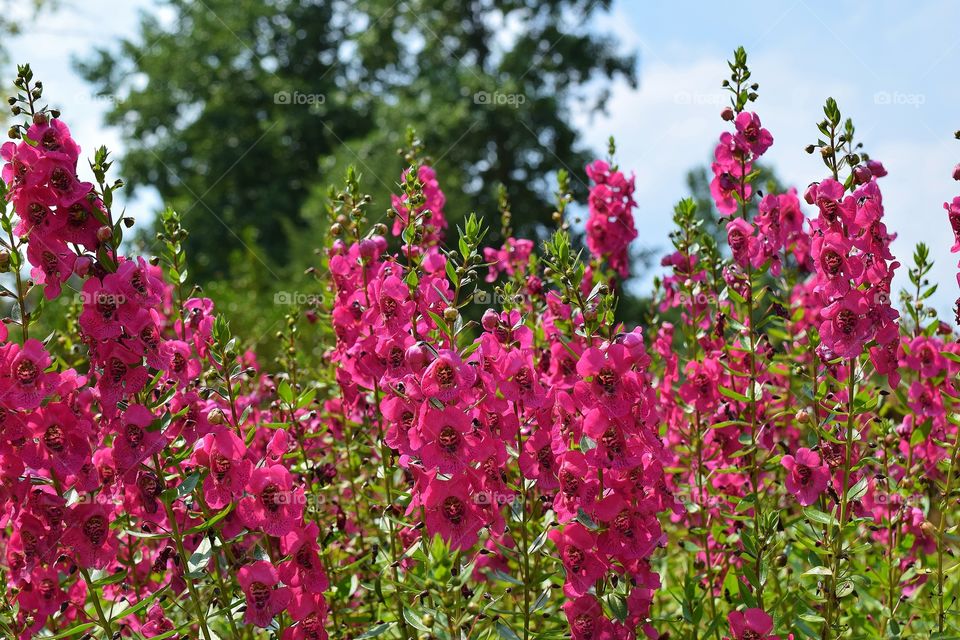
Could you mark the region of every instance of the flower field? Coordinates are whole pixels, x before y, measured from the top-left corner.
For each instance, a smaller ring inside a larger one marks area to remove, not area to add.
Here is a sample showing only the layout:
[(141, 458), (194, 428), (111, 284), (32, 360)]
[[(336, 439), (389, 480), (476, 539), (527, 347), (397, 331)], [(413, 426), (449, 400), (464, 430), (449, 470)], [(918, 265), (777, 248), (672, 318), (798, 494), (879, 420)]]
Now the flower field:
[[(282, 355), (277, 364), (263, 362), (191, 279), (183, 244), (190, 231), (171, 208), (162, 213), (154, 252), (134, 256), (125, 240), (134, 223), (114, 200), (122, 186), (106, 149), (70, 136), (70, 104), (51, 110), (29, 66), (20, 66), (10, 103), (14, 123), (2, 148), (2, 294), (6, 315), (0, 331), (0, 571), (8, 587), (0, 600), (0, 631), (5, 638), (357, 639), (522, 640), (957, 638), (960, 504), (960, 315), (940, 317), (929, 301), (936, 289), (960, 287), (960, 282), (930, 282), (929, 246), (918, 245), (911, 256), (893, 256), (882, 195), (888, 172), (833, 98), (810, 120), (810, 184), (774, 190), (760, 178), (759, 163), (778, 135), (764, 127), (760, 89), (740, 48), (721, 81), (730, 101), (718, 114), (709, 189), (720, 218), (711, 221), (691, 198), (677, 202), (668, 253), (642, 316), (624, 317), (618, 304), (634, 264), (629, 250), (651, 212), (635, 201), (635, 168), (618, 167), (615, 146), (583, 169), (589, 200), (575, 204), (569, 172), (556, 175), (554, 226), (539, 237), (515, 237), (509, 199), (501, 193), (498, 214), (469, 215), (460, 229), (447, 224), (444, 179), (412, 131), (389, 210), (364, 194), (352, 168), (330, 193), (310, 291), (298, 292), (274, 340)], [(960, 196), (944, 205), (960, 253)], [(498, 247), (485, 241), (492, 224), (506, 240)], [(960, 180), (960, 165), (943, 168), (943, 181)], [(893, 290), (894, 274), (905, 272), (909, 288)]]

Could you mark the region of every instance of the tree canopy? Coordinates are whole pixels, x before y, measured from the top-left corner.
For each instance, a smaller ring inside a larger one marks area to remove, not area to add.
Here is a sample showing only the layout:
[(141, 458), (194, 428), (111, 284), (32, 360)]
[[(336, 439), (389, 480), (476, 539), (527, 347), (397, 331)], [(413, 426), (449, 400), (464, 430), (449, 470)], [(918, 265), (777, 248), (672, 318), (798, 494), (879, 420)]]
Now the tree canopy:
[[(181, 211), (191, 232), (187, 245), (194, 276), (202, 282), (230, 276), (230, 255), (253, 253), (249, 258), (279, 270), (293, 260), (291, 239), (324, 214), (316, 201), (326, 185), (339, 179), (347, 164), (357, 165), (376, 206), (385, 211), (404, 165), (397, 153), (408, 125), (416, 126), (448, 195), (447, 219), (454, 225), (470, 210), (491, 218), (497, 211), (497, 183), (507, 186), (516, 232), (538, 234), (549, 221), (551, 180), (558, 169), (567, 168), (575, 176), (571, 186), (583, 196), (583, 166), (591, 157), (570, 122), (575, 102), (587, 109), (603, 109), (610, 81), (619, 77), (635, 85), (635, 57), (623, 54), (612, 39), (591, 29), (591, 16), (609, 9), (609, 0), (183, 0), (165, 0), (162, 12), (144, 14), (137, 33), (117, 47), (103, 48), (77, 65), (98, 92), (115, 96), (107, 120), (120, 128), (126, 145), (121, 172), (133, 188), (154, 184), (165, 202)], [(494, 233), (500, 224), (487, 220)]]

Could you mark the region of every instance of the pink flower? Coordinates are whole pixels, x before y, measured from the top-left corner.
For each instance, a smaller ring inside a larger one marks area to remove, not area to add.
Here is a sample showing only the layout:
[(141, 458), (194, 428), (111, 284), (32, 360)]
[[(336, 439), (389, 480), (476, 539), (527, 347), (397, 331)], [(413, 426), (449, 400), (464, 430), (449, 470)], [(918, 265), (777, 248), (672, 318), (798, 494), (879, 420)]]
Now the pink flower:
[(113, 456), (119, 475), (134, 474), (140, 464), (151, 459), (156, 454), (160, 452), (167, 443), (159, 428), (151, 428), (156, 418), (147, 408), (139, 404), (129, 406), (122, 414), (113, 443)]
[(615, 637), (611, 622), (603, 613), (602, 607), (594, 595), (584, 595), (564, 603), (563, 608), (570, 626), (571, 640), (614, 640)]
[(830, 474), (828, 466), (822, 463), (819, 455), (807, 448), (801, 448), (796, 451), (796, 456), (786, 455), (782, 457), (781, 464), (787, 470), (786, 483), (787, 490), (795, 496), (802, 506), (808, 506), (816, 502), (818, 498), (826, 488), (830, 478)]
[(945, 203), (944, 206), (948, 213), (948, 217), (954, 236), (955, 243), (951, 248), (952, 253), (960, 252), (960, 196), (953, 198), (952, 203)]
[(33, 413), (28, 423), (31, 437), (24, 445), (23, 452), (24, 461), (30, 466), (36, 469), (49, 469), (60, 481), (65, 480), (67, 476), (77, 474), (83, 465), (90, 461), (91, 451), (89, 439), (92, 426), (84, 419), (77, 417), (64, 403), (52, 403)]
[(73, 558), (79, 565), (87, 568), (102, 569), (117, 560), (118, 539), (110, 529), (111, 513), (105, 506), (98, 504), (78, 504), (68, 511), (66, 518), (68, 525), (62, 540), (63, 544), (71, 550)]
[(281, 539), (281, 548), (285, 554), (290, 555), (291, 559), (280, 564), (279, 574), (285, 584), (295, 587), (300, 587), (311, 593), (321, 593), (329, 588), (329, 583), (319, 553), (318, 541), (320, 537), (319, 529), (316, 523), (310, 523), (304, 528), (296, 528)]
[(281, 465), (276, 464), (268, 467), (261, 467), (254, 470), (247, 485), (247, 489), (251, 495), (243, 498), (239, 504), (238, 511), (240, 518), (248, 528), (261, 530), (272, 536), (283, 536), (292, 531), (301, 519), (304, 505), (303, 488), (292, 489), (293, 479), (288, 469)]
[(554, 543), (566, 573), (566, 579), (564, 583), (564, 592), (567, 597), (574, 598), (587, 593), (604, 573), (607, 567), (596, 548), (597, 542), (595, 536), (580, 523), (576, 522), (565, 527), (562, 532), (558, 530), (551, 530), (548, 536)]
[(470, 494), (471, 482), (467, 476), (455, 476), (446, 482), (432, 478), (428, 479), (427, 485), (422, 494), (427, 531), (432, 535), (438, 534), (454, 549), (465, 550), (477, 544), (479, 530), (483, 525), (476, 502)]
[(633, 404), (633, 395), (636, 389), (636, 378), (632, 371), (627, 349), (623, 345), (615, 344), (609, 346), (605, 351), (595, 348), (586, 349), (575, 367), (583, 380), (576, 383), (577, 396), (591, 405), (601, 406), (606, 413), (615, 416), (622, 416), (627, 414)]
[(820, 336), (823, 344), (835, 357), (848, 358), (860, 355), (869, 336), (870, 322), (866, 315), (868, 305), (862, 294), (857, 291), (850, 291), (841, 298), (835, 301), (820, 312), (824, 321), (820, 325)]
[(252, 472), (252, 463), (244, 457), (246, 450), (244, 443), (232, 430), (224, 428), (204, 436), (194, 456), (196, 463), (211, 470), (203, 482), (204, 499), (211, 508), (220, 509), (241, 497)]
[(327, 603), (321, 594), (310, 593), (301, 591), (296, 593), (289, 607), (289, 613), (292, 619), (298, 623), (294, 626), (289, 628), (284, 632), (282, 640), (327, 640), (326, 622), (328, 610)]
[(267, 628), (275, 616), (286, 609), (291, 599), (291, 593), (289, 588), (284, 586), (278, 586), (279, 576), (276, 568), (267, 561), (258, 561), (240, 568), (237, 574), (237, 579), (246, 597), (247, 606), (244, 618), (244, 622), (263, 628)]
[(40, 340), (28, 339), (23, 346), (11, 343), (5, 352), (0, 352), (2, 359), (0, 363), (0, 399), (6, 406), (22, 410), (34, 409), (40, 406), (42, 400), (53, 391), (58, 379), (57, 374), (45, 372), (52, 362)]
[(473, 429), (470, 419), (461, 407), (451, 406), (438, 409), (428, 402), (424, 404), (420, 412), (420, 420), (417, 430), (409, 432), (411, 445), (417, 450), (425, 467), (429, 469), (435, 469), (444, 474), (460, 472), (474, 460), (474, 442), (471, 433)]
[(761, 609), (751, 608), (744, 611), (733, 611), (728, 616), (731, 632), (736, 640), (778, 640), (778, 637), (769, 635), (773, 627), (773, 619)]
[(421, 390), (425, 396), (437, 398), (446, 405), (470, 392), (477, 375), (471, 365), (463, 363), (459, 356), (454, 351), (441, 351), (436, 358), (425, 370), (421, 381)]
[(735, 123), (738, 139), (745, 146), (756, 156), (763, 155), (773, 143), (773, 138), (769, 131), (761, 126), (759, 116), (755, 113), (743, 111), (736, 116)]
[(686, 380), (679, 390), (680, 395), (684, 402), (695, 407), (698, 412), (709, 412), (716, 408), (719, 400), (718, 386), (722, 369), (718, 361), (714, 358), (706, 358), (701, 362), (688, 362), (685, 368)]

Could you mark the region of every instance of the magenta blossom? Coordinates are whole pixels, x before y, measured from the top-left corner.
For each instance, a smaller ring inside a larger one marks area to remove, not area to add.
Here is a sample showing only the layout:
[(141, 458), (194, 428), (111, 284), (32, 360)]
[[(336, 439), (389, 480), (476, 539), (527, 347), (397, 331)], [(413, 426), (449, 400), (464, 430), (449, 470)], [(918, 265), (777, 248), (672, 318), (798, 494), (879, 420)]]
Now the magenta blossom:
[(802, 506), (808, 506), (816, 502), (818, 498), (826, 488), (830, 477), (829, 467), (822, 463), (819, 455), (807, 448), (799, 448), (795, 455), (785, 455), (781, 460), (781, 465), (787, 469), (786, 487), (798, 500)]

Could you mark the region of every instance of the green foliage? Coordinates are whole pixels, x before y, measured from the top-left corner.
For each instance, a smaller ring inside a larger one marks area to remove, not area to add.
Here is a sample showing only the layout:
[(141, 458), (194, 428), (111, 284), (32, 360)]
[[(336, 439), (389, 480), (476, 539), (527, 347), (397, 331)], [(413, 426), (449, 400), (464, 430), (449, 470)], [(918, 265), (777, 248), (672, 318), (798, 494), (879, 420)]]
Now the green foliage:
[[(290, 278), (286, 265), (304, 265), (306, 249), (297, 237), (330, 225), (323, 206), (323, 187), (351, 163), (363, 168), (364, 188), (382, 212), (403, 166), (395, 156), (407, 124), (416, 123), (426, 146), (437, 152), (435, 163), (445, 191), (451, 195), (447, 214), (453, 228), (471, 208), (491, 217), (497, 209), (496, 184), (503, 184), (514, 208), (514, 230), (521, 235), (542, 230), (549, 207), (548, 177), (563, 169), (576, 176), (589, 158), (569, 123), (569, 103), (590, 79), (622, 76), (634, 84), (634, 59), (618, 55), (611, 42), (584, 27), (592, 13), (608, 9), (608, 0), (498, 0), (491, 3), (359, 1), (208, 0), (202, 3), (168, 0), (174, 19), (169, 26), (145, 14), (138, 33), (113, 50), (102, 49), (79, 67), (100, 93), (117, 96), (107, 120), (121, 128), (129, 150), (122, 163), (132, 187), (154, 184), (165, 202), (181, 212), (192, 233), (186, 242), (192, 276), (204, 286), (219, 278), (235, 279), (234, 262), (238, 256), (283, 279)], [(519, 25), (509, 36), (501, 32), (499, 16)], [(571, 185), (578, 196), (586, 193), (582, 178)], [(592, 106), (601, 109), (607, 96), (602, 93)]]

